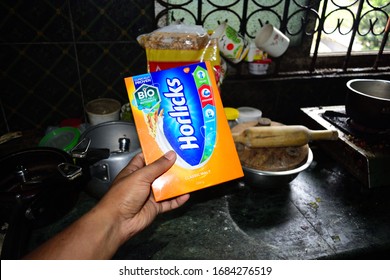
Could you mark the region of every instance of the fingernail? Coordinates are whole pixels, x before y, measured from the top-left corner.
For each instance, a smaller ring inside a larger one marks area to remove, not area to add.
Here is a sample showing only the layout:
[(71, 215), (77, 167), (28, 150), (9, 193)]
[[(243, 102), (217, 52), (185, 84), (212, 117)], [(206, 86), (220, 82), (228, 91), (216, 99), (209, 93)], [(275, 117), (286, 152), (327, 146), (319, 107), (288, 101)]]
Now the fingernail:
[(167, 151), (169, 152), (165, 153), (164, 157), (169, 160), (173, 160), (175, 157), (175, 152), (171, 150), (172, 151)]

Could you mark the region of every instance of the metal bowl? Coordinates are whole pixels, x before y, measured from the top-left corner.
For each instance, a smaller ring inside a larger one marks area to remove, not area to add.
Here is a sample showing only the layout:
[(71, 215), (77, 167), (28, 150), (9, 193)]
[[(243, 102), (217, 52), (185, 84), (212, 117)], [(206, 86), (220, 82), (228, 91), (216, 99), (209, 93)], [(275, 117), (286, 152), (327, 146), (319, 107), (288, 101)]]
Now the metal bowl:
[(249, 185), (254, 187), (279, 186), (288, 184), (296, 178), (299, 174), (299, 173), (303, 171), (309, 167), (313, 160), (313, 153), (309, 147), (307, 159), (305, 163), (294, 169), (283, 171), (263, 171), (255, 169), (250, 168), (243, 166), (244, 176), (244, 182)]

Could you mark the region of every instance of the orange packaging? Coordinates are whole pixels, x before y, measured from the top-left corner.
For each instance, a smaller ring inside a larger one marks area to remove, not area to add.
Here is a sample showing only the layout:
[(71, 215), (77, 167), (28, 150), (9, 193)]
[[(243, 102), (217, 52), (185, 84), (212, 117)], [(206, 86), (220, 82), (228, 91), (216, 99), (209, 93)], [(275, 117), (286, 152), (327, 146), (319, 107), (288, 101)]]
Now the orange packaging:
[(188, 65), (126, 78), (125, 82), (139, 138), (147, 165), (156, 160), (171, 149), (177, 153), (177, 159), (173, 167), (167, 172), (154, 181), (152, 187), (156, 202), (242, 177), (243, 173), (241, 165), (224, 111), (221, 99), (210, 62), (202, 62)]

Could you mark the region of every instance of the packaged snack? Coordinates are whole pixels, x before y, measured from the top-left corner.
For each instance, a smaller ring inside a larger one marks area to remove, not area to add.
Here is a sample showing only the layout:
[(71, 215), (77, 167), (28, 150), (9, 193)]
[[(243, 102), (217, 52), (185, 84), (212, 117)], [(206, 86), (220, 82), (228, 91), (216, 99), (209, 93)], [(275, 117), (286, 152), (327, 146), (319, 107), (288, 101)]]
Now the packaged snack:
[(180, 66), (206, 61), (210, 62), (216, 75), (217, 83), (221, 84), (226, 69), (223, 68), (216, 38), (212, 38), (204, 28), (198, 25), (177, 24), (173, 24), (158, 29), (150, 33), (141, 35), (137, 39), (140, 45), (145, 48), (147, 61), (147, 66), (148, 72), (154, 72)]
[(174, 150), (177, 154), (177, 159), (173, 167), (154, 182), (152, 187), (156, 202), (235, 179), (243, 176), (243, 172), (225, 114), (210, 61), (193, 64), (126, 78), (125, 82), (142, 150), (147, 164), (151, 163), (170, 150)]

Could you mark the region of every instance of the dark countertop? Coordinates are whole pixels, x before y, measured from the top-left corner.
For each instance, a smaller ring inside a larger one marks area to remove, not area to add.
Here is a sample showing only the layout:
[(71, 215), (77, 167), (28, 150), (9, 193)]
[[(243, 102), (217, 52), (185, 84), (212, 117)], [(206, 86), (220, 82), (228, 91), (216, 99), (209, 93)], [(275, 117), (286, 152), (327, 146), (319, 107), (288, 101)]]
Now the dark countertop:
[[(190, 201), (181, 208), (159, 216), (151, 226), (122, 246), (114, 257), (116, 259), (390, 259), (390, 188), (367, 190), (342, 167), (321, 149), (311, 146), (314, 154), (314, 160), (310, 167), (288, 185), (275, 187), (257, 186), (246, 186), (238, 181), (234, 181), (192, 193)], [(33, 247), (60, 230), (94, 205), (97, 201), (83, 192), (76, 206), (69, 214), (59, 221), (47, 227), (34, 231), (29, 245)]]

